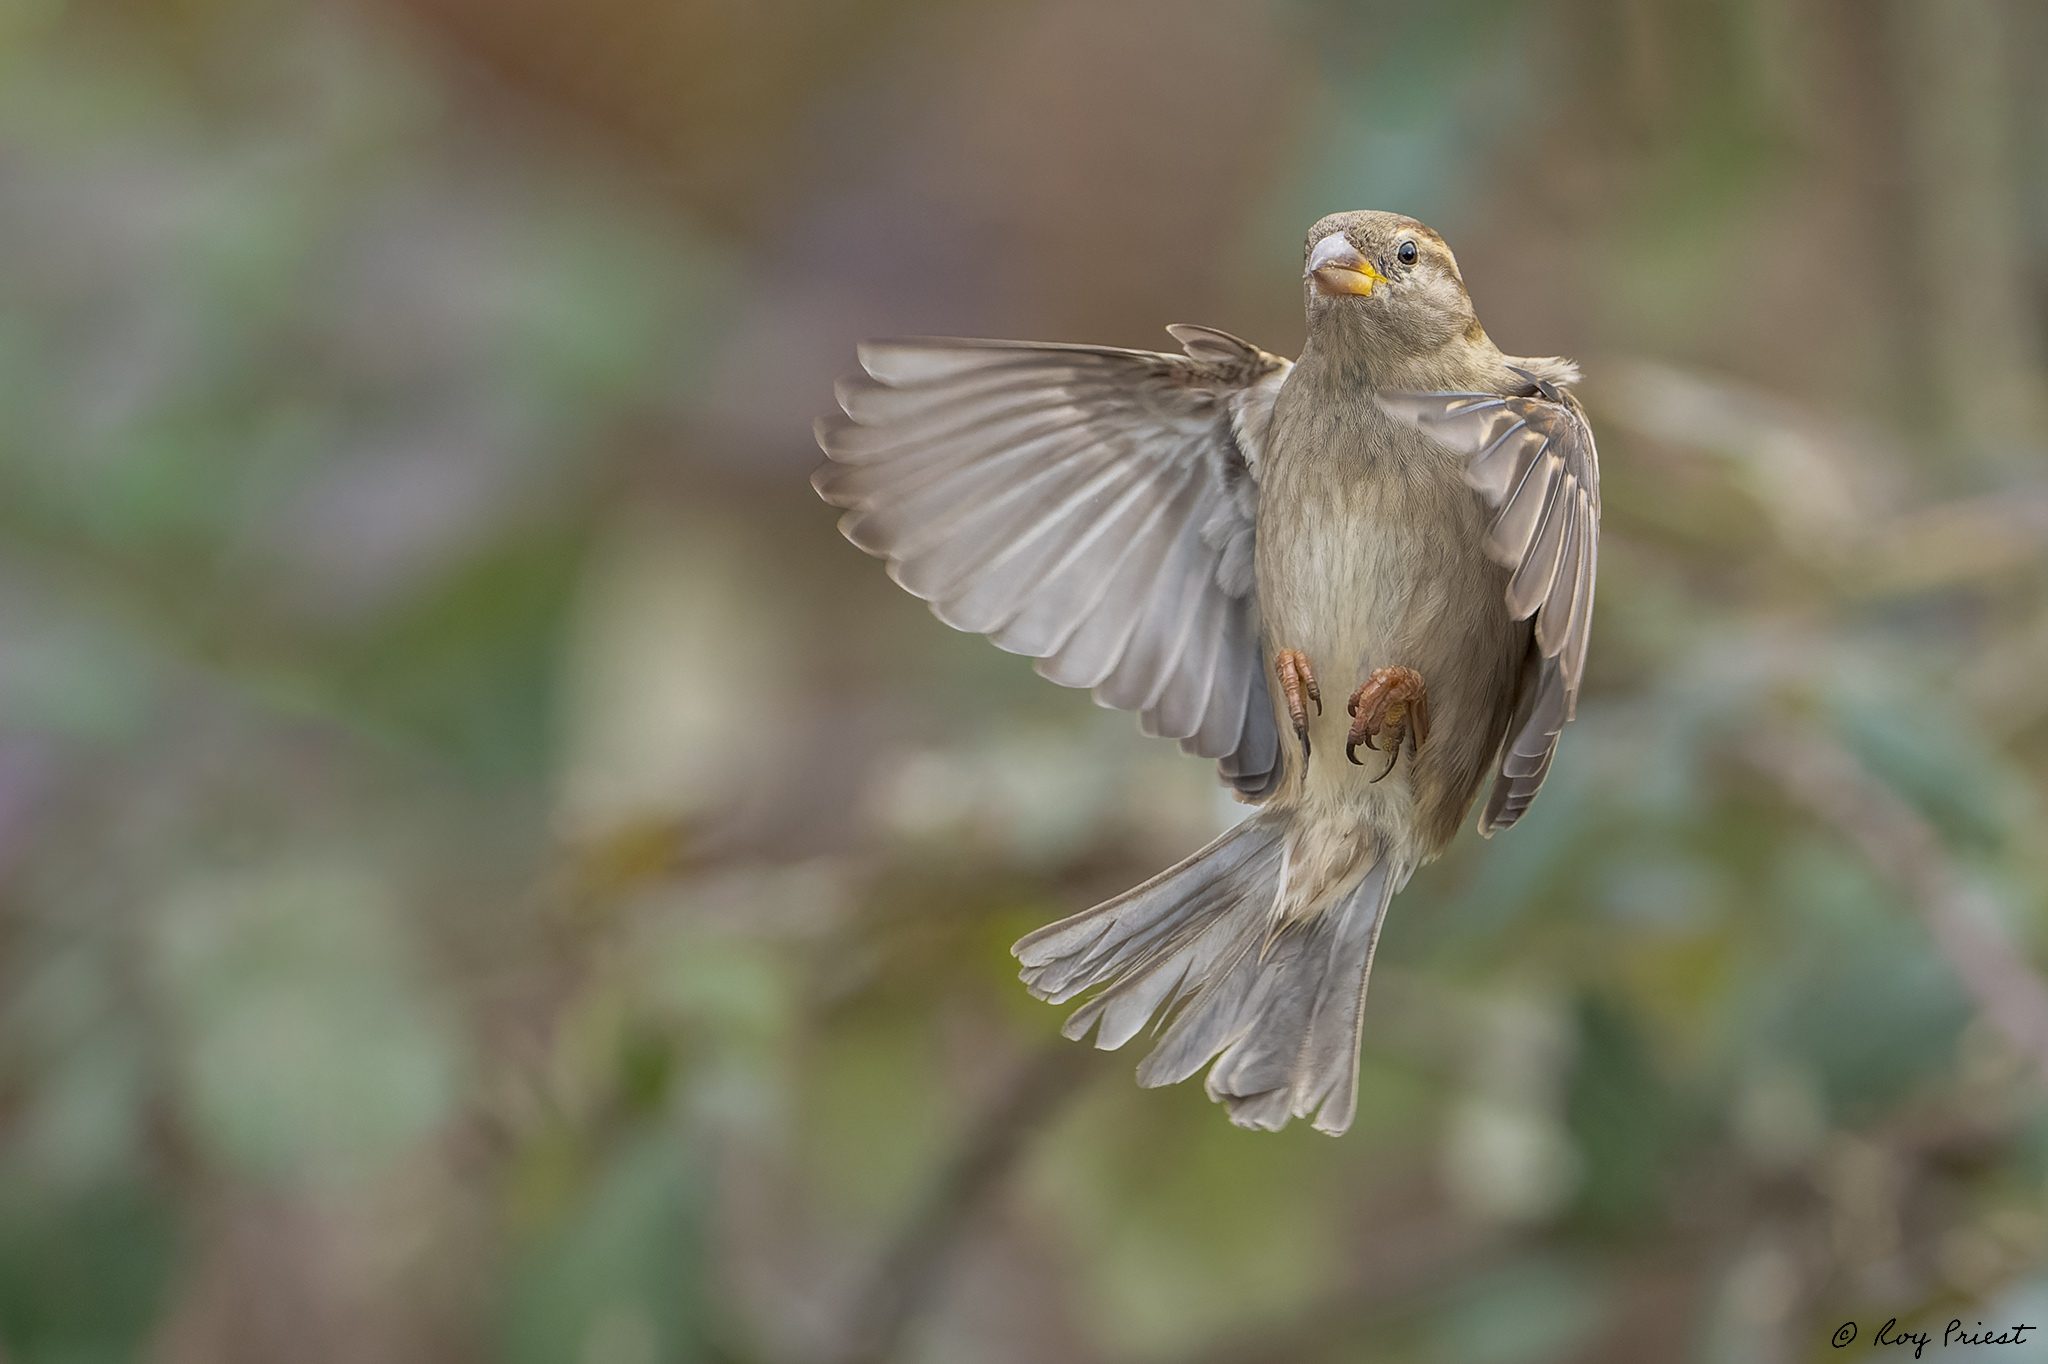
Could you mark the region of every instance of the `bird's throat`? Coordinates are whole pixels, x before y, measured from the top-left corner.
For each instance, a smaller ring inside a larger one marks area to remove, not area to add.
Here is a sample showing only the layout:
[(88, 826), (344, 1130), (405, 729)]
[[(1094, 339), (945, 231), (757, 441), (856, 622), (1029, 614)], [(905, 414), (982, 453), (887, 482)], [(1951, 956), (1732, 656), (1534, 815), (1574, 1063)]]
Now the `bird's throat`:
[(1342, 302), (1310, 312), (1308, 336), (1296, 368), (1296, 380), (1329, 397), (1373, 392), (1432, 391), (1477, 387), (1483, 377), (1497, 373), (1501, 363), (1499, 353), (1481, 329), (1471, 329), (1474, 335), (1459, 334), (1422, 343), (1386, 327), (1371, 306)]

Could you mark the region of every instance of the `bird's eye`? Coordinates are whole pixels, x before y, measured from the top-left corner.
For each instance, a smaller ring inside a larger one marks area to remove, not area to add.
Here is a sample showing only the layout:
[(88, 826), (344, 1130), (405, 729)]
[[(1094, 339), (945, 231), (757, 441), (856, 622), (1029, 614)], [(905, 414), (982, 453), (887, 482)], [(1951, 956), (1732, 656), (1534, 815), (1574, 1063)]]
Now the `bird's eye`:
[(1397, 250), (1397, 259), (1404, 265), (1413, 265), (1418, 257), (1418, 249), (1416, 243), (1412, 240), (1403, 240)]

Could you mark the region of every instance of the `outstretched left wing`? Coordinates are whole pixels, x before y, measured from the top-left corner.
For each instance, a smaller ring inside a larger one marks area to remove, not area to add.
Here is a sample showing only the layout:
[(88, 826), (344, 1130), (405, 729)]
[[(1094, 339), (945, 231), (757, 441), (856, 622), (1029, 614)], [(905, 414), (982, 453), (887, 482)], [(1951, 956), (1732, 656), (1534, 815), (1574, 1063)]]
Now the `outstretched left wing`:
[(1576, 378), (1570, 366), (1524, 362), (1530, 367), (1514, 369), (1526, 385), (1511, 393), (1460, 392), (1381, 395), (1382, 406), (1468, 458), (1466, 479), (1494, 513), (1489, 529), (1488, 554), (1511, 571), (1506, 600), (1513, 619), (1533, 619), (1532, 634), (1495, 783), (1479, 827), (1484, 835), (1511, 825), (1525, 812), (1546, 777), (1564, 726), (1573, 716), (1583, 674), (1593, 608), (1600, 515), (1597, 456), (1592, 432), (1578, 401), (1551, 378)]
[(891, 575), (953, 627), (986, 635), (1002, 648), (1037, 658), (1039, 672), (1063, 685), (1090, 689), (1099, 703), (1138, 713), (1144, 729), (1218, 761), (1222, 776), (1247, 800), (1269, 796), (1282, 770), (1262, 656), (1252, 568), (1258, 468), (1274, 402), (1289, 362), (1212, 328), (1175, 326), (1183, 355), (1093, 346), (943, 339), (868, 342), (859, 348), (862, 371), (839, 385), (842, 415), (820, 421), (816, 434), (828, 461), (812, 481), (825, 500), (846, 510), (840, 529), (858, 547), (888, 561)]

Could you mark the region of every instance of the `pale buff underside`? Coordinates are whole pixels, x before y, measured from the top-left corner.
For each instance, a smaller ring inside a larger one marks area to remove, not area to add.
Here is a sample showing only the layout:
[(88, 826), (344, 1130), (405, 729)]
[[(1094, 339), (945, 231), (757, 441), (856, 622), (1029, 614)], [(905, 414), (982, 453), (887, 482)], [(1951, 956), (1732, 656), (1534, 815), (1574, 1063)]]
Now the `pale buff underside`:
[[(1507, 722), (1516, 669), (1528, 643), (1528, 625), (1510, 620), (1503, 596), (1505, 572), (1485, 556), (1485, 511), (1464, 480), (1460, 458), (1384, 413), (1362, 392), (1333, 396), (1314, 374), (1297, 371), (1280, 400), (1259, 506), (1256, 570), (1267, 658), (1284, 647), (1305, 651), (1318, 675), (1325, 707), (1310, 716), (1311, 756), (1304, 781), (1299, 746), (1286, 742), (1287, 770), (1273, 803), (1296, 808), (1278, 917), (1311, 918), (1349, 890), (1382, 853), (1409, 870), (1435, 856), (1452, 839), (1482, 780), (1489, 775)], [(1361, 748), (1362, 767), (1346, 760), (1347, 698), (1375, 667), (1414, 667), (1424, 679), (1432, 718), (1429, 742), (1376, 783), (1385, 758)], [(1283, 736), (1292, 732), (1275, 688), (1276, 721)]]

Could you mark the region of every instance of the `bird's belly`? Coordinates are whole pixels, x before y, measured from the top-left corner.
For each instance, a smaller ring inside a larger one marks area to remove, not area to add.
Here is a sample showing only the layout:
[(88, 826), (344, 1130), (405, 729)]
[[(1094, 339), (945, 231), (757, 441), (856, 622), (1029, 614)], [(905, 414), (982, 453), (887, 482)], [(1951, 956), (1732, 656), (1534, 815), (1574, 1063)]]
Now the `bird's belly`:
[(1450, 591), (1459, 574), (1423, 529), (1403, 516), (1382, 514), (1383, 507), (1330, 507), (1327, 515), (1308, 518), (1286, 551), (1272, 558), (1270, 579), (1260, 582), (1261, 601), (1269, 604), (1270, 625), (1290, 646), (1307, 651), (1319, 668), (1347, 676), (1396, 662), (1419, 666), (1422, 659), (1401, 657), (1432, 646), (1431, 632), (1416, 628)]
[[(1450, 838), (1498, 747), (1528, 626), (1509, 621), (1504, 601), (1505, 573), (1485, 556), (1483, 509), (1454, 469), (1431, 469), (1400, 477), (1317, 480), (1283, 501), (1267, 496), (1263, 504), (1287, 508), (1279, 517), (1261, 517), (1258, 546), (1258, 586), (1268, 654), (1289, 647), (1307, 654), (1323, 693), (1323, 713), (1311, 716), (1311, 756), (1304, 779), (1297, 752), (1289, 776), (1298, 801), (1394, 831), (1418, 858), (1433, 855)], [(1423, 679), (1429, 710), (1429, 738), (1417, 755), (1402, 758), (1387, 779), (1374, 783), (1385, 758), (1360, 750), (1363, 767), (1346, 758), (1347, 700), (1374, 668), (1412, 667)], [(1292, 734), (1283, 714), (1279, 732)]]

